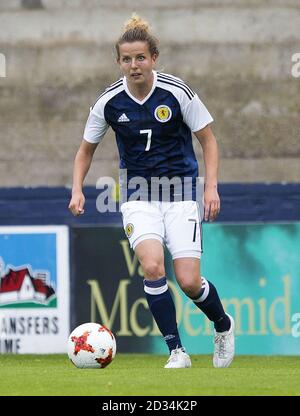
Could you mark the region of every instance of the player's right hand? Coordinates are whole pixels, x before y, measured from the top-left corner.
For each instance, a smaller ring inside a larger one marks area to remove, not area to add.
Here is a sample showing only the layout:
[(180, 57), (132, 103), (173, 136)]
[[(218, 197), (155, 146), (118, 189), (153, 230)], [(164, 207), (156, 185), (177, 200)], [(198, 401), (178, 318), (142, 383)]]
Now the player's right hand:
[(78, 216), (84, 214), (84, 210), (85, 198), (82, 192), (76, 192), (72, 194), (72, 197), (68, 207), (71, 212), (74, 216)]

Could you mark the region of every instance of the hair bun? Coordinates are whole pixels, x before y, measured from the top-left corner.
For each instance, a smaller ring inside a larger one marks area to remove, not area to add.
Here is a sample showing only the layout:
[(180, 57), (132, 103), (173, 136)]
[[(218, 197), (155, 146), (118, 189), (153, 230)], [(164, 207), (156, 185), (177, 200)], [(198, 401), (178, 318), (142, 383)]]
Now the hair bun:
[(138, 29), (137, 28), (142, 30), (149, 31), (149, 26), (148, 22), (144, 20), (139, 16), (135, 13), (133, 13), (130, 19), (125, 23), (124, 27), (125, 31), (136, 29)]

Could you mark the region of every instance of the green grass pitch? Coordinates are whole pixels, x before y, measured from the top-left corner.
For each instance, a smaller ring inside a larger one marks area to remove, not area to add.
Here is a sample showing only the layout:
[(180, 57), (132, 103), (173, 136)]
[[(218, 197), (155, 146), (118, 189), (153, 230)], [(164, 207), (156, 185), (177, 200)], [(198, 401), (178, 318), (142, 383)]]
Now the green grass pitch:
[(212, 357), (207, 355), (192, 355), (192, 369), (163, 369), (167, 356), (133, 354), (123, 354), (119, 353), (111, 364), (104, 369), (78, 369), (73, 366), (66, 355), (0, 355), (0, 396), (137, 396), (190, 396), (213, 395), (300, 395), (300, 357), (276, 356), (265, 357), (261, 356), (237, 356), (231, 366), (226, 369), (213, 369), (212, 364)]

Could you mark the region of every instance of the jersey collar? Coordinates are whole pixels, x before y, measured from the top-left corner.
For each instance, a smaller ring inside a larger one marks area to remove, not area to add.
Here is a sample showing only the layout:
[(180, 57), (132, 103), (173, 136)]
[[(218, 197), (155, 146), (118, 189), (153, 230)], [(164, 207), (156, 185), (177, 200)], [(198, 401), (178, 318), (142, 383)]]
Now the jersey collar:
[(130, 93), (127, 83), (126, 77), (124, 75), (123, 79), (123, 83), (125, 91), (130, 98), (137, 103), (141, 105), (145, 103), (150, 97), (153, 93), (156, 87), (157, 81), (157, 72), (153, 70), (153, 76), (154, 76), (153, 80), (153, 84), (151, 89), (147, 96), (142, 100), (140, 100), (135, 97)]

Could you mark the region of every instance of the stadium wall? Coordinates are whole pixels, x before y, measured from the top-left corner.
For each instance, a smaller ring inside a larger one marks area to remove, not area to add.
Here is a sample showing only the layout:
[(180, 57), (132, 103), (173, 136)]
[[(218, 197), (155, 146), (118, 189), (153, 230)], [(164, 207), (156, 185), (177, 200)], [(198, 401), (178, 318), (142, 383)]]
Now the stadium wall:
[[(293, 55), (299, 52), (300, 28), (300, 5), (298, 0), (204, 0), (138, 1), (78, 0), (69, 2), (62, 0), (4, 1), (0, 2), (0, 53), (7, 58), (6, 78), (0, 76), (0, 140), (0, 186), (70, 186), (73, 160), (80, 141), (89, 109), (101, 90), (120, 75), (114, 57), (113, 45), (121, 30), (123, 22), (135, 11), (151, 21), (155, 32), (162, 42), (158, 69), (181, 77), (200, 95), (215, 119), (213, 128), (219, 143), (221, 159), (220, 178), (221, 182), (300, 182), (300, 143), (298, 139), (300, 99), (300, 78), (293, 76)], [(110, 131), (95, 154), (95, 161), (87, 178), (87, 185), (94, 185), (100, 176), (117, 176), (118, 154), (113, 135)], [(195, 143), (196, 153), (201, 161), (201, 147)]]

